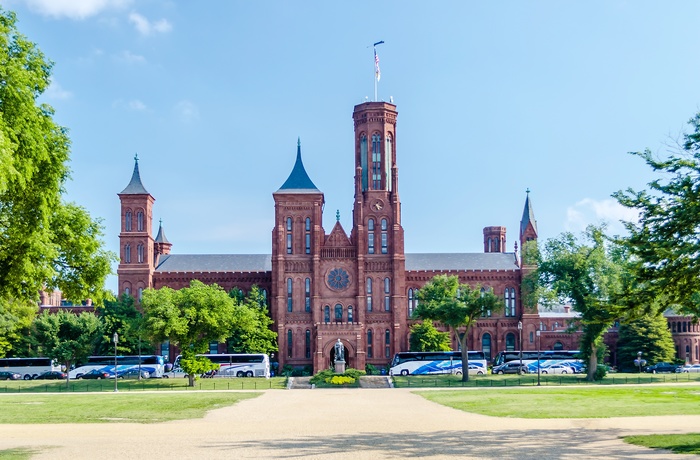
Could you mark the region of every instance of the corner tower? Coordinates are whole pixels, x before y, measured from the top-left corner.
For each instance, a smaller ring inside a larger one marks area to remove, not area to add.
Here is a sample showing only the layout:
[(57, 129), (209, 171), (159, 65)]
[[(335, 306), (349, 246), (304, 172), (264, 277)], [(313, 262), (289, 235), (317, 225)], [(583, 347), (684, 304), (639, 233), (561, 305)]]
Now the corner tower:
[(120, 245), (120, 262), (117, 270), (118, 280), (118, 295), (125, 293), (133, 296), (139, 301), (143, 290), (152, 286), (152, 278), (154, 267), (154, 240), (152, 236), (152, 208), (155, 200), (142, 184), (139, 169), (138, 158), (136, 155), (134, 168), (130, 182), (124, 190), (118, 194), (121, 205), (121, 230), (119, 235)]

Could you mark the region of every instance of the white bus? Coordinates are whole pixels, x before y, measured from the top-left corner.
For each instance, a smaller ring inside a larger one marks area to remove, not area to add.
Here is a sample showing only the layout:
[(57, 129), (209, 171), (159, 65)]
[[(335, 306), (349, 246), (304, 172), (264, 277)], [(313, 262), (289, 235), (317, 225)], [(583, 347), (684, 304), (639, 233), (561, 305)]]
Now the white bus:
[[(268, 354), (200, 354), (199, 357), (205, 357), (214, 363), (219, 365), (219, 369), (216, 373), (217, 376), (230, 377), (261, 377), (270, 378), (270, 362)], [(181, 355), (177, 355), (172, 369), (180, 368)]]
[(0, 358), (0, 371), (6, 371), (21, 374), (24, 380), (30, 380), (43, 373), (49, 371), (61, 371), (61, 366), (55, 363), (51, 358), (41, 357), (35, 358)]
[[(396, 354), (391, 364), (390, 375), (401, 375), (454, 374), (461, 375), (463, 371), (460, 351), (451, 351), (447, 352), (401, 352)], [(487, 362), (484, 353), (480, 351), (468, 351), (469, 367), (469, 373), (481, 375), (487, 373)]]
[(147, 371), (151, 378), (163, 378), (165, 364), (163, 356), (158, 355), (134, 355), (130, 356), (116, 356), (117, 369), (115, 373), (115, 356), (90, 356), (84, 366), (77, 367), (69, 372), (69, 378), (74, 379), (79, 379), (84, 375), (94, 369), (98, 369), (110, 374), (110, 379), (115, 374), (120, 375), (125, 371), (134, 368), (140, 368), (142, 372)]

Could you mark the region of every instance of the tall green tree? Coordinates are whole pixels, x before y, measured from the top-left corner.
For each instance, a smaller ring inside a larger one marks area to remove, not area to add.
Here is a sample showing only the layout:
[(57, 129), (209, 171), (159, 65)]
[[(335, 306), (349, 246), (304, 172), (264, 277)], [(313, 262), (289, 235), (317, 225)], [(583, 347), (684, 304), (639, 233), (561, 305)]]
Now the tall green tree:
[(431, 321), (425, 320), (415, 324), (410, 328), (409, 347), (410, 351), (451, 351), (449, 332), (441, 332), (436, 329)]
[(232, 289), (228, 294), (236, 303), (234, 324), (230, 336), (227, 340), (227, 348), (230, 352), (241, 353), (264, 353), (269, 354), (278, 351), (277, 334), (271, 329), (273, 322), (269, 314), (266, 300), (261, 290), (255, 284), (244, 297), (241, 290), (236, 288)]
[(632, 371), (637, 369), (634, 363), (638, 352), (642, 352), (642, 356), (650, 365), (659, 362), (673, 362), (675, 355), (675, 346), (668, 326), (668, 322), (662, 314), (653, 314), (640, 317), (629, 322), (621, 324), (619, 328), (619, 338), (617, 344), (617, 363), (620, 371)]
[(34, 331), (40, 346), (38, 351), (40, 355), (49, 357), (62, 364), (69, 370), (74, 363), (86, 362), (88, 356), (92, 354), (101, 336), (102, 330), (102, 324), (99, 318), (92, 313), (84, 312), (78, 315), (62, 310), (56, 313), (45, 312), (38, 316), (34, 322)]
[(460, 284), (457, 276), (436, 275), (420, 289), (417, 296), (419, 302), (414, 312), (414, 316), (421, 319), (437, 321), (448, 327), (460, 343), (462, 363), (462, 381), (468, 381), (469, 377), (468, 352), (468, 334), (471, 327), (478, 318), (486, 311), (498, 312), (504, 308), (504, 301), (493, 293), (491, 289), (482, 292), (479, 285), (473, 288), (465, 284)]
[(189, 287), (178, 290), (164, 287), (157, 290), (148, 289), (143, 292), (141, 303), (146, 319), (146, 329), (154, 340), (160, 342), (167, 340), (180, 347), (182, 357), (180, 363), (181, 367), (189, 376), (189, 385), (194, 386), (194, 376), (217, 368), (210, 360), (196, 356), (207, 352), (209, 343), (213, 341), (222, 342), (228, 337), (236, 322), (236, 303), (218, 284), (206, 285), (200, 281), (192, 280)]
[(105, 355), (113, 352), (112, 338), (114, 333), (118, 333), (119, 337), (117, 349), (121, 354), (130, 355), (152, 354), (154, 349), (146, 329), (144, 314), (137, 308), (133, 297), (127, 294), (123, 294), (118, 299), (105, 301), (103, 307), (96, 309), (104, 325), (102, 338), (98, 346), (97, 354)]
[(645, 161), (660, 177), (648, 184), (648, 190), (636, 191), (630, 188), (624, 191), (619, 191), (613, 195), (621, 205), (639, 211), (639, 221), (625, 223), (629, 235), (622, 241), (636, 259), (636, 274), (640, 287), (640, 300), (650, 302), (660, 298), (665, 299), (664, 307), (671, 307), (682, 313), (700, 317), (700, 240), (697, 235), (700, 227), (700, 112), (689, 121), (692, 132), (685, 135), (677, 151), (664, 158), (658, 159), (648, 150), (632, 153)]
[(579, 320), (583, 328), (581, 351), (583, 358), (587, 360), (587, 380), (593, 380), (597, 369), (598, 357), (604, 346), (603, 335), (615, 321), (626, 314), (630, 314), (629, 306), (624, 300), (628, 285), (628, 272), (623, 260), (623, 251), (604, 235), (605, 226), (588, 226), (580, 241), (572, 233), (563, 233), (559, 237), (547, 240), (538, 265), (538, 275), (540, 283), (543, 304), (558, 303), (570, 303), (573, 309), (580, 314)]
[[(37, 303), (30, 301), (21, 301), (14, 299), (4, 299), (0, 298), (0, 357), (4, 357), (9, 353), (23, 350), (21, 344), (24, 338), (30, 336), (29, 330), (39, 308)], [(26, 354), (22, 356), (31, 356), (31, 354)], [(13, 353), (14, 357), (19, 355)]]
[(50, 106), (36, 102), (50, 84), (52, 64), (37, 47), (17, 30), (15, 13), (0, 9), (0, 126), (0, 299), (37, 300), (40, 289), (60, 288), (68, 299), (78, 301), (90, 298), (99, 303), (105, 294), (104, 282), (110, 271), (111, 261), (117, 257), (101, 248), (102, 227), (99, 221), (93, 221), (84, 209), (74, 204), (64, 203), (61, 198), (69, 172), (68, 165), (70, 143), (66, 129), (53, 122), (54, 111)]

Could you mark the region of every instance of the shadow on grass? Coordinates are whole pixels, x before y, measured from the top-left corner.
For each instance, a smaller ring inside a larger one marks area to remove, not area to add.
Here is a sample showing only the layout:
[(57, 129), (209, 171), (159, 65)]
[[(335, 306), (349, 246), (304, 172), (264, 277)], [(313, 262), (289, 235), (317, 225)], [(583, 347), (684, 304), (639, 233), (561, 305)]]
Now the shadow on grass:
[(27, 448), (15, 448), (9, 449), (0, 450), (0, 460), (25, 460), (29, 459), (34, 455), (40, 453), (40, 450)]
[[(528, 431), (454, 431), (391, 433), (362, 433), (317, 437), (308, 436), (275, 440), (271, 442), (249, 441), (207, 444), (200, 447), (217, 451), (234, 453), (238, 449), (257, 449), (264, 458), (279, 458), (328, 457), (349, 458), (353, 452), (385, 458), (420, 458), (434, 456), (441, 456), (461, 458), (492, 458), (523, 459), (599, 458), (616, 459), (643, 458), (664, 458), (668, 456), (652, 450), (623, 443), (615, 430), (595, 430), (585, 431), (563, 430), (532, 430)], [(618, 444), (611, 452), (610, 440), (616, 440)], [(416, 424), (419, 429), (419, 417)], [(215, 456), (220, 454), (212, 452)]]

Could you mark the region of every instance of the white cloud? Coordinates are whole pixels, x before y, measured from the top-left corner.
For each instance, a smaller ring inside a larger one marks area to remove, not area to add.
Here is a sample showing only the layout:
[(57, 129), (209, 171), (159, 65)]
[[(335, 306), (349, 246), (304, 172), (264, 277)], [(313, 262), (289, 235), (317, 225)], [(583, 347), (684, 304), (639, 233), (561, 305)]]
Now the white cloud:
[(146, 63), (146, 58), (141, 55), (135, 54), (125, 49), (118, 57), (119, 59), (131, 64), (141, 64)]
[(184, 122), (187, 123), (195, 121), (199, 119), (199, 112), (198, 108), (195, 104), (190, 101), (186, 100), (182, 100), (176, 104), (174, 109), (179, 118)]
[(63, 100), (70, 99), (73, 95), (71, 92), (65, 89), (58, 83), (54, 80), (52, 80), (50, 85), (47, 89), (44, 94), (48, 99), (57, 100)]
[(133, 110), (140, 111), (146, 110), (146, 105), (141, 101), (137, 99), (133, 99), (128, 102), (128, 107)]
[(172, 29), (172, 25), (164, 18), (154, 22), (149, 21), (148, 19), (138, 13), (132, 12), (129, 16), (129, 22), (133, 24), (139, 33), (146, 36), (156, 33), (167, 33)]
[(118, 99), (113, 102), (112, 106), (115, 108), (125, 109), (133, 111), (143, 111), (147, 110), (147, 106), (143, 102), (138, 99), (133, 99), (126, 101), (123, 99)]
[(76, 20), (82, 20), (92, 16), (96, 15), (105, 10), (122, 8), (130, 4), (132, 0), (24, 0), (29, 8), (33, 11), (39, 14), (59, 19), (64, 17)]
[(639, 218), (638, 211), (624, 207), (613, 199), (596, 200), (589, 198), (585, 198), (567, 209), (567, 219), (565, 223), (565, 230), (574, 232), (583, 231), (587, 225), (594, 224), (607, 223), (608, 227), (608, 235), (621, 234), (625, 233), (624, 227), (619, 221), (637, 222)]

